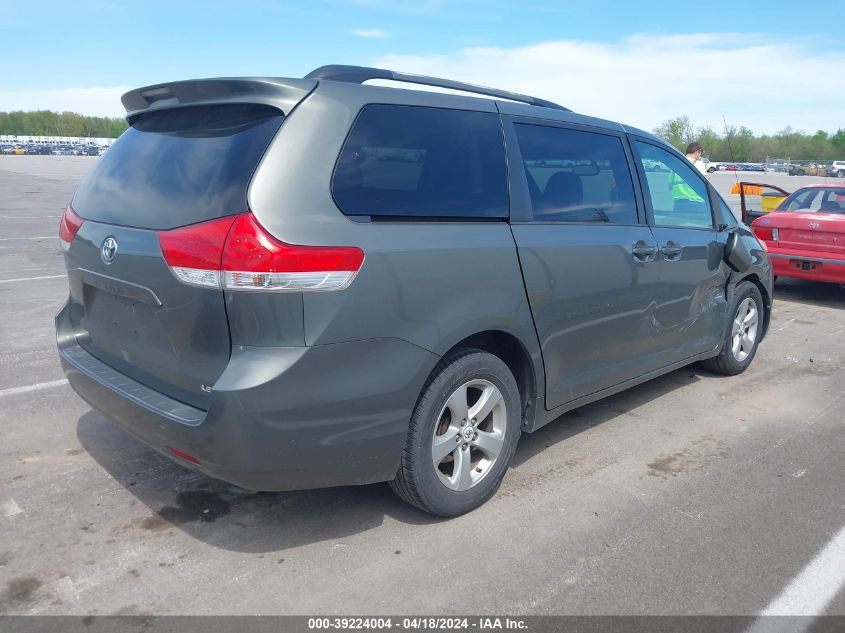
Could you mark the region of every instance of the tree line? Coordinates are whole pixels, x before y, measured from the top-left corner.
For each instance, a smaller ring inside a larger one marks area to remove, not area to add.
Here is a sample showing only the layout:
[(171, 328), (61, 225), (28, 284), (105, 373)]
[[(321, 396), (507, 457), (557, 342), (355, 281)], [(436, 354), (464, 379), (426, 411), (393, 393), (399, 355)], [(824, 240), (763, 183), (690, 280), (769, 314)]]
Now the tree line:
[(845, 159), (845, 129), (840, 129), (833, 133), (829, 133), (822, 130), (810, 134), (787, 127), (773, 135), (756, 135), (747, 127), (726, 126), (723, 134), (718, 133), (708, 126), (695, 127), (687, 116), (681, 116), (667, 121), (653, 131), (683, 152), (689, 144), (696, 141), (700, 143), (711, 161), (726, 162), (765, 162), (767, 156), (773, 158), (788, 158), (794, 160), (826, 162)]
[(72, 112), (57, 112), (46, 110), (37, 111), (22, 111), (0, 112), (0, 134), (26, 136), (60, 136), (106, 138), (116, 138), (128, 127), (125, 119), (119, 118), (85, 116)]
[[(679, 116), (662, 124), (653, 131), (683, 152), (689, 143), (696, 141), (700, 143), (711, 161), (764, 162), (767, 157), (809, 161), (845, 160), (845, 128), (831, 133), (820, 130), (811, 135), (788, 127), (772, 135), (756, 135), (746, 126), (726, 126), (724, 133), (719, 133), (709, 126), (695, 127), (687, 116)], [(48, 110), (0, 112), (0, 134), (17, 135), (70, 136), (116, 138), (128, 127), (124, 118), (85, 116), (72, 112), (57, 112)]]

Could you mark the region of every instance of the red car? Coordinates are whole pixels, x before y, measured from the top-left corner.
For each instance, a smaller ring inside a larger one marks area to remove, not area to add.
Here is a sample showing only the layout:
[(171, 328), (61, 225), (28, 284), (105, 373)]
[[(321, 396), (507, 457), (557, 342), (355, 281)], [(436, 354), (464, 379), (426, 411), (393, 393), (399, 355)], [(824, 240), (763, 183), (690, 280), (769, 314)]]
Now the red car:
[(813, 185), (801, 188), (784, 199), (773, 212), (758, 218), (752, 224), (752, 231), (766, 244), (771, 260), (775, 277), (779, 276), (828, 282), (845, 283), (845, 184), (832, 185)]

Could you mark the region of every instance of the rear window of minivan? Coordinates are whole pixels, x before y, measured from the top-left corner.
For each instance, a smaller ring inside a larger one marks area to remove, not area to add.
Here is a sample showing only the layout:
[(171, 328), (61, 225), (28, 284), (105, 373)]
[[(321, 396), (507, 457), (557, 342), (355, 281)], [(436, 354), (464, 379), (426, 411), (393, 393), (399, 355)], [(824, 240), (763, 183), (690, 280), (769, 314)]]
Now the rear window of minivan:
[(430, 107), (372, 104), (362, 109), (354, 123), (338, 159), (332, 181), (332, 193), (340, 209), (347, 215), (428, 218), (507, 218), (509, 211), (504, 147), (498, 114)]
[(77, 213), (85, 219), (118, 225), (163, 230), (247, 211), (247, 188), (257, 165), (284, 118), (283, 112), (270, 106), (254, 104), (226, 104), (188, 107), (144, 113), (131, 122), (129, 129), (116, 140), (81, 184), (74, 197), (72, 204)]

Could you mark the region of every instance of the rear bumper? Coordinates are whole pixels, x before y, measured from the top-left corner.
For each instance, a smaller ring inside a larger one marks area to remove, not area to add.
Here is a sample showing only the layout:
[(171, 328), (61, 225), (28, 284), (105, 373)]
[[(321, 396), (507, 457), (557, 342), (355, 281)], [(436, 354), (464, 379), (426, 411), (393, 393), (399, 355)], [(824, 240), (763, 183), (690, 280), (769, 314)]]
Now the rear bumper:
[[(438, 360), (434, 354), (399, 339), (378, 339), (309, 347), (263, 348), (234, 347), (228, 366), (213, 387), (208, 411), (193, 408), (152, 390), (111, 369), (80, 347), (64, 308), (55, 319), (60, 360), (71, 386), (83, 399), (146, 444), (184, 466), (248, 489), (271, 491), (373, 483), (394, 478), (413, 408), (427, 376)], [(173, 456), (171, 448), (194, 456), (198, 465)]]
[(793, 251), (784, 249), (779, 252), (769, 247), (769, 256), (772, 263), (774, 275), (781, 277), (795, 278), (836, 283), (845, 283), (845, 256), (838, 256), (834, 254), (816, 253), (812, 254)]

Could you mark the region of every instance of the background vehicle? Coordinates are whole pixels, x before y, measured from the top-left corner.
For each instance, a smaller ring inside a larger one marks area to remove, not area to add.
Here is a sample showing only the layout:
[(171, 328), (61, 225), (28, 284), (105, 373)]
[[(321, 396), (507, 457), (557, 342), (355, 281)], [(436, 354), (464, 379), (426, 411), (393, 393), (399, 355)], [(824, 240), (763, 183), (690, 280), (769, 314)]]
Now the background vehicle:
[[(746, 370), (769, 323), (772, 272), (761, 244), (682, 154), (647, 132), (577, 114), (535, 97), (371, 68), (328, 66), (299, 79), (221, 79), (178, 82), (134, 90), (123, 96), (130, 127), (84, 178), (59, 226), (71, 286), (69, 300), (56, 319), (60, 357), (70, 383), (80, 395), (158, 451), (200, 472), (260, 491), (388, 481), (403, 499), (433, 514), (452, 516), (473, 509), (493, 495), (507, 470), (521, 433), (534, 431), (567, 411), (698, 360), (726, 375)], [(471, 91), (493, 99), (363, 85), (374, 78)]]
[(828, 170), (828, 175), (837, 177), (841, 178), (845, 177), (845, 161), (833, 161), (830, 166)]
[(753, 232), (767, 244), (775, 275), (829, 282), (845, 283), (845, 185), (812, 185), (798, 190), (783, 200), (774, 212), (755, 220), (752, 225)]

